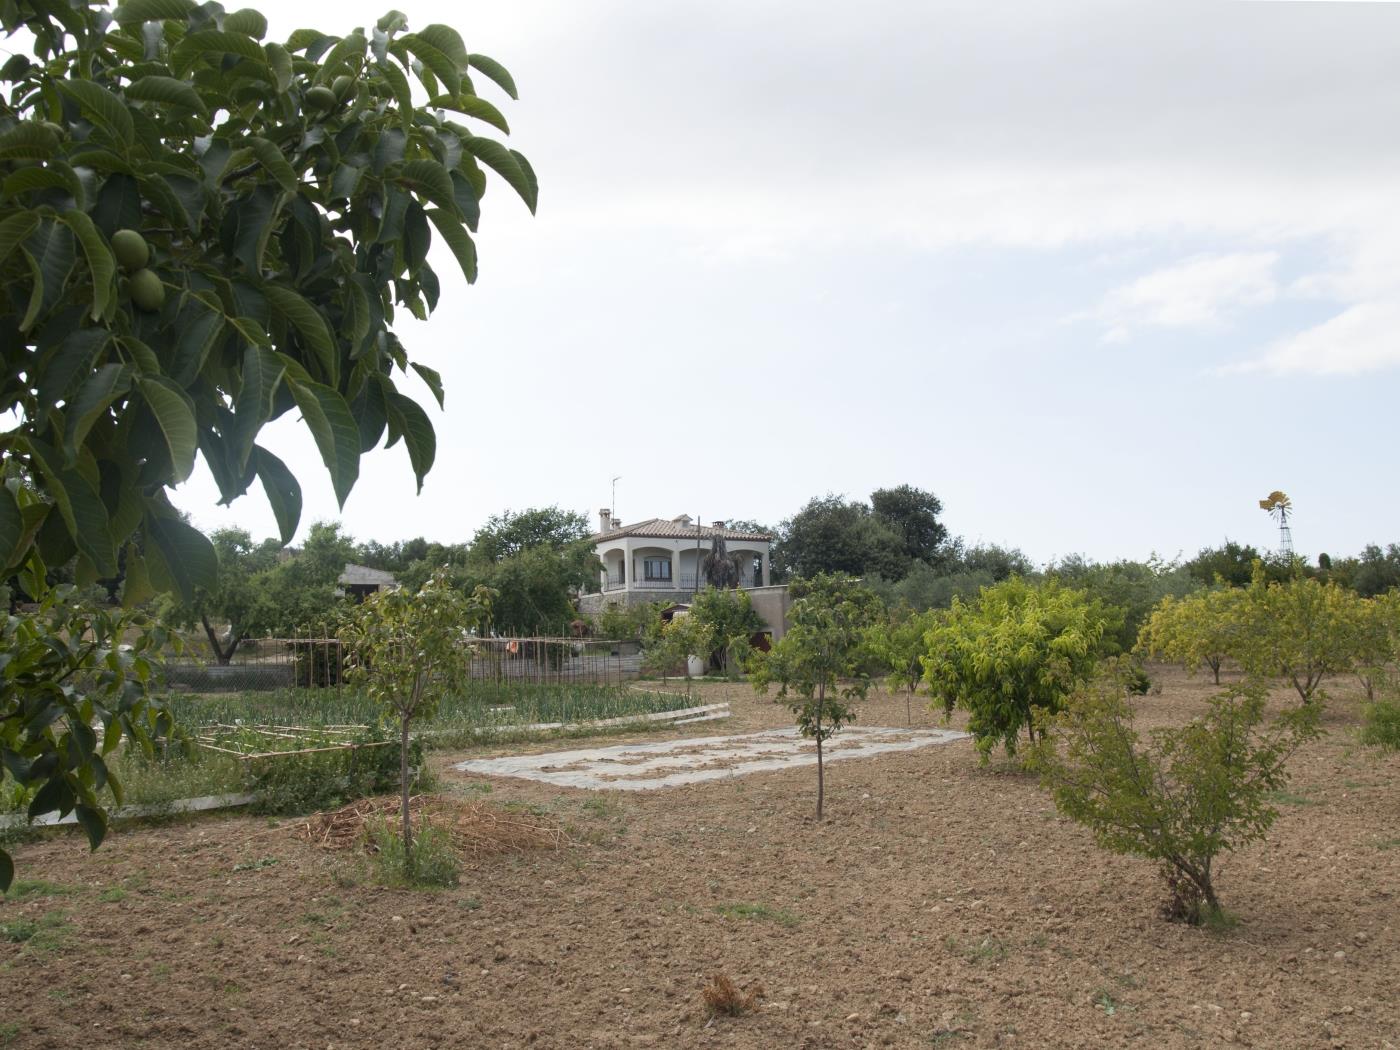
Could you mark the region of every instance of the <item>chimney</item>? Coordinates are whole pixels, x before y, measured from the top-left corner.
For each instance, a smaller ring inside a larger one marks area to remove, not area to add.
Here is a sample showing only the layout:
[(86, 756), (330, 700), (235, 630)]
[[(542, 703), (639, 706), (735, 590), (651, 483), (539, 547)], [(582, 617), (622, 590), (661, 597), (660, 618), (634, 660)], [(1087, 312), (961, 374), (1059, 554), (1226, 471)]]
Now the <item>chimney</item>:
[(600, 532), (605, 533), (610, 532), (613, 526), (612, 517), (612, 513), (610, 508), (601, 508), (599, 512)]
[(725, 521), (721, 520), (712, 520), (712, 527), (716, 529), (725, 529)]

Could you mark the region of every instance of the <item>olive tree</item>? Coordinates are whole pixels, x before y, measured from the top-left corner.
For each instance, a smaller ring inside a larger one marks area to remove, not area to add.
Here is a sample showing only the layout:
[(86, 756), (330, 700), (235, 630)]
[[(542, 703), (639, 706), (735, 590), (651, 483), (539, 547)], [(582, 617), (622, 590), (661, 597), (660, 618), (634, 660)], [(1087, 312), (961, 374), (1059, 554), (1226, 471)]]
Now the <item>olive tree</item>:
[[(124, 573), (123, 601), (133, 607), (160, 591), (189, 600), (216, 587), (217, 557), (209, 541), (181, 518), (167, 496), (202, 457), (227, 504), (260, 482), (286, 543), (296, 531), (303, 499), (296, 477), (258, 437), (268, 422), (294, 411), (312, 435), (342, 506), (357, 478), (362, 452), (402, 442), (420, 486), (435, 457), (435, 437), (427, 413), (400, 383), (415, 376), (441, 406), (444, 394), (437, 373), (411, 357), (392, 330), (399, 310), (425, 318), (438, 304), (443, 284), (427, 257), (439, 236), (469, 283), (477, 277), (476, 230), (489, 168), (534, 210), (538, 183), (525, 157), (478, 130), (508, 131), (499, 108), (476, 92), (476, 76), (514, 98), (515, 84), (499, 62), (468, 51), (458, 31), (439, 24), (412, 30), (398, 11), (342, 36), (301, 28), (283, 42), (270, 41), (262, 14), (189, 0), (127, 0), (113, 8), (81, 0), (0, 0), (0, 29), (29, 50), (0, 63), (0, 403), (7, 483), (0, 491), (0, 579), (24, 577), (27, 596), (41, 600), (46, 569), (75, 559), (79, 585)], [(62, 811), (69, 798), (41, 788), (56, 775), (52, 749), (29, 763), (5, 761), (6, 774)], [(0, 713), (0, 748), (7, 757), (43, 744), (18, 715), (21, 693), (11, 693)]]
[(347, 679), (361, 683), (380, 709), (383, 721), (396, 723), (400, 745), (401, 824), (405, 863), (412, 865), (412, 832), (409, 806), (411, 783), (409, 774), (410, 732), (413, 721), (431, 718), (444, 692), (467, 677), (470, 661), (468, 633), (489, 620), (492, 592), (480, 586), (468, 597), (440, 571), (415, 592), (400, 588), (377, 590), (349, 613), (340, 636), (346, 651)]
[(795, 715), (800, 734), (816, 741), (818, 779), (816, 820), (823, 820), (824, 794), (824, 742), (856, 716), (851, 701), (865, 696), (868, 690), (869, 629), (879, 618), (883, 608), (875, 593), (844, 574), (821, 574), (792, 583), (788, 630), (768, 653), (754, 652), (749, 666), (755, 690), (765, 693), (773, 681), (779, 683), (778, 700), (786, 702)]
[(924, 677), (949, 716), (956, 707), (969, 712), (968, 728), (985, 763), (998, 742), (1012, 755), (1023, 730), (1033, 744), (1039, 718), (1057, 713), (1065, 699), (1092, 676), (1099, 658), (1099, 645), (1105, 626), (1101, 605), (1080, 591), (1065, 587), (1052, 579), (1037, 584), (1017, 576), (983, 591), (972, 603), (959, 600), (925, 633)]

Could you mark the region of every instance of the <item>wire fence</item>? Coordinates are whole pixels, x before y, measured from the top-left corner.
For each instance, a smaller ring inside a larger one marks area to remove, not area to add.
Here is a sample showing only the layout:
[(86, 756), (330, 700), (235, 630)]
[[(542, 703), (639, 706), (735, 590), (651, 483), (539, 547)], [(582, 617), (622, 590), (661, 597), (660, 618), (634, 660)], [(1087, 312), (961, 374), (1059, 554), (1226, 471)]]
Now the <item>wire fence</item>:
[[(343, 688), (346, 653), (339, 639), (319, 630), (312, 629), (288, 638), (244, 639), (226, 661), (220, 661), (210, 646), (194, 643), (184, 653), (166, 659), (166, 684), (171, 691), (202, 693), (270, 691), (291, 688)], [(466, 677), (475, 681), (546, 684), (619, 684), (639, 678), (643, 667), (639, 642), (570, 637), (495, 637), (471, 638), (463, 644), (469, 650)]]

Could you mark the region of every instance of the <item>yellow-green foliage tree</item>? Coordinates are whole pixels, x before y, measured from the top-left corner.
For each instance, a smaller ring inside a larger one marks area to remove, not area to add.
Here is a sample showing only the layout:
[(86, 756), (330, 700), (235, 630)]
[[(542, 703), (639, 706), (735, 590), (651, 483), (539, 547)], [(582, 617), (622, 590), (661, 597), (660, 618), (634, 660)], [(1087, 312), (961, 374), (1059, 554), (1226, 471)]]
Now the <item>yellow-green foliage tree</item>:
[(406, 589), (378, 590), (350, 612), (341, 637), (347, 653), (347, 679), (361, 683), (380, 708), (383, 721), (396, 722), (400, 740), (401, 824), (405, 864), (413, 864), (409, 764), (411, 726), (414, 721), (432, 717), (444, 693), (467, 676), (470, 660), (468, 633), (490, 618), (492, 592), (480, 586), (468, 597), (440, 570), (415, 593)]
[(923, 657), (926, 652), (925, 636), (943, 614), (938, 609), (919, 613), (905, 606), (892, 611), (888, 618), (870, 627), (868, 641), (871, 653), (885, 674), (885, 680), (890, 689), (907, 691), (906, 713), (908, 722), (912, 723), (912, 699), (923, 679)]
[(999, 742), (1012, 755), (1023, 730), (1033, 744), (1039, 719), (1058, 713), (1066, 698), (1090, 678), (1097, 664), (1105, 625), (1101, 605), (1080, 591), (1063, 586), (1052, 579), (1037, 584), (1016, 577), (984, 590), (972, 603), (958, 600), (925, 635), (924, 678), (948, 715), (958, 706), (969, 712), (969, 727), (984, 763)]
[(1282, 676), (1291, 683), (1305, 704), (1312, 701), (1324, 679), (1330, 676), (1351, 671), (1356, 665), (1358, 654), (1357, 623), (1363, 598), (1333, 583), (1322, 583), (1313, 578), (1295, 577), (1284, 582), (1267, 582), (1262, 567), (1256, 565), (1254, 579), (1246, 592), (1243, 613), (1246, 624), (1236, 656), (1248, 673), (1261, 676)]
[(1400, 657), (1400, 592), (1392, 591), (1370, 598), (1362, 599), (1352, 607), (1349, 627), (1353, 641), (1353, 669), (1365, 691), (1368, 701), (1375, 701), (1379, 689), (1389, 684), (1394, 678), (1396, 664)]
[(1241, 589), (1224, 588), (1208, 591), (1201, 591), (1183, 598), (1168, 597), (1158, 605), (1140, 631), (1137, 650), (1153, 658), (1161, 657), (1181, 663), (1192, 673), (1204, 665), (1211, 669), (1215, 685), (1219, 685), (1222, 662), (1236, 654), (1247, 627), (1246, 594)]

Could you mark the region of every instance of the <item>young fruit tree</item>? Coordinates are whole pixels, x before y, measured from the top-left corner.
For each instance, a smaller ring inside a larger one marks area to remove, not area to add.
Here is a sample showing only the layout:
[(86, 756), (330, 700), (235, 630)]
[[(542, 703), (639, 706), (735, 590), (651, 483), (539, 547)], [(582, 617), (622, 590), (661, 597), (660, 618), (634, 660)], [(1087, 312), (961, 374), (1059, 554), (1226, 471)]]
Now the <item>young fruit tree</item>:
[(1265, 688), (1257, 684), (1227, 689), (1210, 700), (1207, 713), (1183, 726), (1150, 730), (1145, 741), (1134, 727), (1132, 710), (1120, 677), (1107, 674), (1069, 700), (1031, 750), (1030, 766), (1039, 772), (1062, 814), (1088, 827), (1100, 845), (1115, 852), (1136, 854), (1158, 861), (1171, 895), (1164, 914), (1195, 924), (1220, 918), (1221, 911), (1213, 880), (1215, 857), (1264, 837), (1278, 815), (1268, 799), (1286, 784), (1285, 761), (1300, 744), (1318, 735), (1318, 705), (1301, 705), (1264, 726)]
[(664, 677), (677, 667), (683, 668), (683, 674), (688, 681), (691, 677), (690, 658), (707, 660), (715, 640), (714, 626), (690, 612), (676, 614), (660, 628), (659, 638), (645, 650), (644, 663), (649, 670), (659, 671)]
[(1247, 627), (1246, 592), (1235, 587), (1196, 592), (1183, 598), (1166, 597), (1154, 610), (1139, 632), (1137, 650), (1152, 658), (1161, 657), (1181, 663), (1193, 674), (1203, 665), (1211, 668), (1214, 684), (1220, 685), (1220, 671), (1224, 661), (1239, 652)]
[(379, 590), (350, 612), (341, 636), (347, 657), (346, 680), (362, 683), (386, 723), (396, 723), (400, 741), (401, 824), (405, 864), (413, 864), (409, 771), (410, 733), (412, 723), (432, 717), (443, 694), (466, 679), (471, 657), (468, 633), (489, 619), (492, 593), (481, 586), (469, 597), (450, 584), (444, 571), (439, 571), (415, 593), (404, 589)]
[(1357, 657), (1357, 636), (1353, 630), (1362, 598), (1334, 583), (1323, 583), (1311, 578), (1295, 577), (1284, 582), (1267, 582), (1262, 566), (1256, 565), (1255, 577), (1247, 591), (1243, 609), (1246, 625), (1240, 641), (1238, 659), (1249, 673), (1259, 676), (1281, 675), (1292, 684), (1305, 705), (1312, 701), (1325, 677), (1353, 670)]
[(765, 623), (753, 607), (751, 598), (747, 592), (736, 588), (727, 590), (709, 586), (694, 596), (689, 614), (712, 629), (712, 637), (709, 650), (701, 654), (706, 660), (708, 666), (715, 667), (735, 678), (750, 650), (752, 637), (765, 629)]
[(1395, 665), (1400, 659), (1400, 591), (1392, 591), (1369, 598), (1363, 598), (1352, 607), (1349, 619), (1349, 629), (1352, 639), (1353, 670), (1365, 690), (1367, 701), (1374, 702), (1379, 691), (1393, 683)]
[[(443, 282), (427, 261), (433, 237), (441, 238), (469, 283), (477, 276), (475, 231), (490, 168), (534, 210), (538, 185), (526, 158), (478, 130), (507, 128), (496, 105), (477, 95), (469, 71), (514, 98), (512, 77), (495, 60), (467, 51), (458, 32), (441, 24), (410, 29), (399, 12), (341, 37), (301, 28), (284, 43), (269, 41), (263, 15), (190, 0), (127, 0), (114, 6), (79, 0), (0, 0), (0, 26), (12, 44), (0, 66), (0, 406), (7, 483), (0, 490), (0, 580), (18, 576), (29, 600), (46, 601), (45, 571), (74, 561), (78, 585), (123, 577), (122, 600), (129, 609), (162, 592), (189, 602), (218, 588), (215, 548), (171, 505), (167, 490), (188, 479), (201, 456), (227, 504), (260, 482), (286, 543), (295, 534), (303, 503), (299, 482), (284, 462), (258, 440), (268, 422), (290, 413), (305, 421), (343, 505), (359, 473), (362, 452), (401, 440), (419, 485), (434, 461), (435, 437), (427, 412), (399, 384), (412, 376), (442, 405), (438, 373), (412, 360), (392, 329), (399, 309), (423, 319), (439, 302)], [(0, 747), (34, 759), (3, 764), (3, 774), (41, 801), (34, 814), (72, 808), (58, 782), (76, 769), (101, 779), (76, 718), (42, 722), (62, 729), (29, 731), (21, 706), (63, 694), (80, 675), (47, 663), (54, 675), (3, 697)]]
[(892, 611), (889, 617), (872, 626), (868, 633), (868, 644), (880, 667), (884, 669), (888, 686), (892, 689), (906, 691), (906, 720), (912, 725), (912, 699), (923, 679), (923, 667), (922, 658), (926, 651), (925, 635), (939, 620), (943, 613), (937, 610), (916, 612), (906, 607)]
[(1106, 626), (1100, 604), (1086, 595), (1052, 580), (1034, 583), (1017, 576), (984, 590), (970, 603), (959, 600), (925, 633), (924, 678), (948, 715), (958, 706), (970, 713), (968, 726), (984, 764), (999, 742), (1013, 756), (1022, 730), (1034, 744), (1040, 716), (1057, 714), (1067, 697), (1091, 678), (1099, 660), (1099, 644)]
[(823, 820), (824, 798), (824, 742), (855, 717), (851, 701), (865, 696), (869, 686), (868, 666), (873, 658), (869, 645), (869, 630), (882, 616), (882, 605), (876, 594), (844, 574), (818, 574), (808, 579), (794, 581), (789, 590), (793, 599), (789, 612), (790, 628), (768, 653), (754, 652), (749, 665), (754, 689), (765, 694), (773, 681), (779, 683), (778, 700), (787, 702), (803, 736), (815, 739), (818, 774), (816, 820)]

